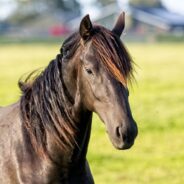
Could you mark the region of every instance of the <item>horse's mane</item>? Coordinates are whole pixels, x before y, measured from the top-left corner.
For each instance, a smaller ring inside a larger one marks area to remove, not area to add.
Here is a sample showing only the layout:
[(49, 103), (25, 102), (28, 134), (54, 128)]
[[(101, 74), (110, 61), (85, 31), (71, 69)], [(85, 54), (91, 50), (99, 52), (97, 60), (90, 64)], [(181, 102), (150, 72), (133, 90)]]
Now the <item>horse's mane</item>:
[[(69, 60), (82, 45), (79, 33), (75, 33), (65, 40), (61, 49), (55, 60), (51, 61), (47, 68), (31, 81), (33, 75), (29, 75), (25, 82), (19, 81), (19, 85), (22, 91), (21, 103), (21, 114), (23, 121), (23, 125), (30, 138), (33, 147), (39, 154), (44, 155), (47, 153), (47, 131), (50, 131), (55, 141), (64, 151), (74, 147), (75, 143), (75, 137), (77, 129), (75, 121), (71, 115), (70, 111), (70, 107), (74, 104), (74, 100), (71, 96), (64, 83), (62, 76), (62, 62), (65, 58)], [(125, 84), (128, 77), (132, 75), (132, 64), (131, 59), (128, 53), (118, 37), (106, 29), (100, 26), (95, 26), (93, 34), (91, 38), (92, 43), (96, 56), (100, 62), (102, 61), (106, 69), (118, 80), (123, 84)]]

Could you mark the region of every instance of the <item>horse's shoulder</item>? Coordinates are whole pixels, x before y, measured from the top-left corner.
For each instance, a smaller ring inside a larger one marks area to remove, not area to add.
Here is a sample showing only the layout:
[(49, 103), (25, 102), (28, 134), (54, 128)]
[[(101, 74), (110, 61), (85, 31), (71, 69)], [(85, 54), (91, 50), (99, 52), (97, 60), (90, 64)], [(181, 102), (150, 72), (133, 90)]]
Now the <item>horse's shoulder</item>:
[[(15, 172), (14, 167), (13, 167), (16, 161), (13, 156), (14, 155), (15, 155), (17, 143), (22, 139), (21, 128), (21, 123), (19, 115), (20, 108), (19, 107), (19, 102), (6, 107), (1, 107), (0, 110), (0, 183), (12, 183), (9, 177), (9, 173), (11, 173)], [(16, 183), (15, 179), (14, 177), (14, 182)]]
[(5, 129), (10, 126), (11, 127), (18, 121), (20, 121), (20, 103), (18, 102), (16, 103), (5, 107), (1, 107), (0, 110), (0, 126), (1, 130)]
[(0, 106), (0, 114), (6, 113), (5, 114), (12, 112), (17, 110), (15, 109), (18, 109), (20, 105), (20, 102), (15, 103), (7, 106), (2, 107), (4, 106)]

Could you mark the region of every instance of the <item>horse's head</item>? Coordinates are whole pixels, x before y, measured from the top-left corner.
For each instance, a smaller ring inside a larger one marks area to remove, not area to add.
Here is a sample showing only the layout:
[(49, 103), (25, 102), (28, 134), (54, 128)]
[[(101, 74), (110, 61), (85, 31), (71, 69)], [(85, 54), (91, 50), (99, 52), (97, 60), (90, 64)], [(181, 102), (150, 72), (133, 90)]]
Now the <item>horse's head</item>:
[[(77, 50), (71, 60), (70, 64), (65, 69), (65, 75), (72, 73), (69, 78), (65, 77), (64, 80), (71, 93), (75, 94), (75, 106), (80, 100), (80, 105), (82, 104), (83, 108), (89, 111), (93, 111), (97, 113), (106, 126), (107, 131), (111, 141), (117, 149), (128, 149), (133, 145), (135, 137), (137, 136), (137, 126), (132, 116), (128, 100), (129, 93), (127, 87), (127, 81), (132, 73), (132, 66), (131, 59), (120, 39), (120, 36), (124, 27), (124, 14), (121, 14), (115, 26), (112, 31), (100, 26), (93, 26), (88, 16), (84, 17), (81, 22), (79, 32), (76, 46)], [(64, 59), (71, 56), (66, 46), (75, 47), (70, 40), (63, 47)], [(71, 84), (71, 77), (73, 82)]]

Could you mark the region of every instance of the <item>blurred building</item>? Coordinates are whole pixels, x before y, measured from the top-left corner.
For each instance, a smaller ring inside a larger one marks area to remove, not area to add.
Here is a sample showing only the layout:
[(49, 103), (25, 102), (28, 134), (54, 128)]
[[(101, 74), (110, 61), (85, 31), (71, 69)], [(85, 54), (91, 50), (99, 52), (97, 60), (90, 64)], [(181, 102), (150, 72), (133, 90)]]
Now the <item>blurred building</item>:
[[(65, 36), (74, 30), (78, 29), (79, 24), (82, 17), (87, 14), (90, 14), (92, 21), (99, 23), (109, 28), (112, 28), (115, 19), (120, 12), (125, 11), (126, 13), (126, 31), (130, 37), (135, 40), (159, 33), (174, 32), (184, 33), (184, 15), (182, 15), (184, 5), (184, 1), (174, 0), (149, 0), (151, 1), (143, 0), (69, 0), (0, 0), (1, 5), (0, 10), (0, 35), (6, 35), (17, 38), (26, 37), (36, 37), (61, 36)], [(175, 5), (179, 2), (180, 1), (180, 8)], [(177, 12), (177, 9), (181, 11)], [(173, 3), (175, 6), (172, 7)]]

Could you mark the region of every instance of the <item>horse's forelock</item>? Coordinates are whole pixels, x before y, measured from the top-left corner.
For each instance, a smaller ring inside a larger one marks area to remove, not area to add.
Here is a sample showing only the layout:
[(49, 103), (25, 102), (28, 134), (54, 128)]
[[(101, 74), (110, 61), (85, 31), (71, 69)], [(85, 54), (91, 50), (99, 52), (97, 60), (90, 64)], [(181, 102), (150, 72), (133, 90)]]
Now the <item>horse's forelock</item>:
[(97, 59), (98, 57), (100, 61), (102, 61), (106, 69), (120, 82), (124, 85), (126, 86), (128, 78), (130, 80), (133, 75), (133, 71), (132, 60), (131, 58), (120, 39), (110, 31), (102, 27), (99, 28), (99, 25), (97, 28), (98, 32), (92, 37), (92, 44), (96, 53), (97, 53)]

